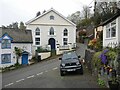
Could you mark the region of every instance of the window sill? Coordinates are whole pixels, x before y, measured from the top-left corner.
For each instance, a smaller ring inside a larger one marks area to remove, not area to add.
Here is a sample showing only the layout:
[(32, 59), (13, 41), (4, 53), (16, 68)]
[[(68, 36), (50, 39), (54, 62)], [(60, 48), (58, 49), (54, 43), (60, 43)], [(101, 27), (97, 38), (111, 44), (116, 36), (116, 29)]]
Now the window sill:
[(3, 49), (12, 49), (10, 48), (0, 48)]
[(56, 37), (56, 35), (47, 35), (50, 37)]
[(3, 64), (10, 64), (12, 62), (3, 62), (5, 63), (0, 63)]
[(105, 38), (105, 40), (117, 39), (115, 38), (117, 37), (112, 37), (108, 38)]

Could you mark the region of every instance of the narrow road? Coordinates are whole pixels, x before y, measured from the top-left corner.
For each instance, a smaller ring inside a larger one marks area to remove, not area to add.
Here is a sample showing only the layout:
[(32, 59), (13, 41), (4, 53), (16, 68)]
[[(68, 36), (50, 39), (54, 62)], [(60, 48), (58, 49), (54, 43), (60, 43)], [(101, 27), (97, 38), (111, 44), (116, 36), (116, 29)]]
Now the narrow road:
[[(75, 73), (69, 73), (65, 76), (60, 76), (59, 68), (60, 60), (57, 58), (55, 59), (43, 62), (38, 63), (27, 67), (16, 70), (14, 70), (10, 72), (3, 73), (2, 77), (3, 81), (2, 84), (3, 88), (99, 88), (98, 84), (96, 82), (95, 78), (90, 75), (88, 71), (84, 68), (84, 74), (82, 75), (79, 74), (74, 72)], [(84, 57), (84, 50), (86, 47), (85, 45), (81, 44), (79, 44), (80, 48), (77, 49), (76, 52), (83, 57)]]

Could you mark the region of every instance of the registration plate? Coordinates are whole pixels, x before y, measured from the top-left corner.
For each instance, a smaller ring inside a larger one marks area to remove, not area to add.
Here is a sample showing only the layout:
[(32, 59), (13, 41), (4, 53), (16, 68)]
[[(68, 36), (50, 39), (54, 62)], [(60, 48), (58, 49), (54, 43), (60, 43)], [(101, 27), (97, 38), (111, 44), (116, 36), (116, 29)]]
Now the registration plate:
[(66, 71), (75, 71), (75, 69), (69, 69)]

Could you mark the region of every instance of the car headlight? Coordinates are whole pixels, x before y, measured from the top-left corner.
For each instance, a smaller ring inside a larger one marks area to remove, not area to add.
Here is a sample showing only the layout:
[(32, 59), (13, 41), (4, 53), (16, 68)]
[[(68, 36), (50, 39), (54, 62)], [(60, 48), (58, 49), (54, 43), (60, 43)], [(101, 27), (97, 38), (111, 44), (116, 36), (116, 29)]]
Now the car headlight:
[(61, 64), (64, 68), (65, 64), (64, 63)]
[(80, 65), (80, 63), (78, 62), (75, 64)]

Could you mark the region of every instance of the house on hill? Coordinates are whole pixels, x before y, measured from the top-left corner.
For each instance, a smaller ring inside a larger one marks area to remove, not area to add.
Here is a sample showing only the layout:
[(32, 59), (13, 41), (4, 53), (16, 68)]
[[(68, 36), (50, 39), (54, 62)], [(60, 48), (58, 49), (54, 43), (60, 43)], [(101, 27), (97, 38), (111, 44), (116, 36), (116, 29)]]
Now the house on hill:
[(52, 7), (51, 9), (36, 17), (30, 20), (26, 23), (27, 27), (27, 28), (32, 30), (32, 35), (33, 41), (32, 50), (33, 56), (35, 53), (35, 49), (36, 51), (37, 47), (50, 48), (48, 49), (55, 51), (53, 50), (57, 51), (55, 50), (61, 50), (68, 49), (76, 47), (76, 25), (72, 22), (70, 21), (61, 14), (54, 9)]
[(0, 28), (0, 64), (1, 62), (0, 67), (6, 67), (16, 64), (17, 60), (17, 57), (15, 53), (15, 47), (21, 49), (22, 51), (21, 56), (18, 61), (21, 64), (25, 65), (29, 63), (29, 59), (33, 58), (32, 57), (32, 52), (31, 48), (33, 40), (32, 42), (32, 35), (31, 30), (24, 30), (14, 29), (10, 29)]

